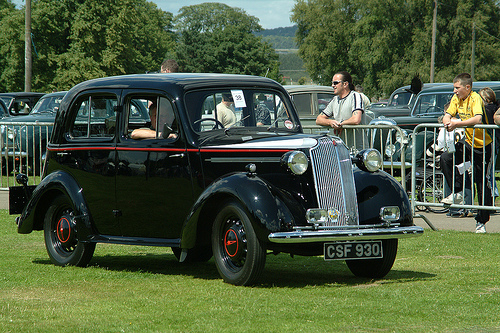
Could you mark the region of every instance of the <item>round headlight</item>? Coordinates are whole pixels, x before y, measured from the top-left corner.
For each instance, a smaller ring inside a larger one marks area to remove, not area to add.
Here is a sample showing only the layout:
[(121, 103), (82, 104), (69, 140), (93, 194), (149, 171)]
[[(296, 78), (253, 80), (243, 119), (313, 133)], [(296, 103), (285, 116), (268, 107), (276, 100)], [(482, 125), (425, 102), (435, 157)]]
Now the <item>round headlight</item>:
[(9, 128), (7, 130), (7, 135), (8, 139), (13, 140), (14, 140), (16, 136), (16, 132), (17, 132), (15, 129)]
[(391, 157), (396, 151), (395, 145), (393, 144), (388, 144), (385, 148), (385, 154), (387, 157)]
[(396, 132), (396, 141), (402, 144), (408, 144), (409, 139), (408, 138), (408, 134), (406, 130), (402, 130), (400, 134), (400, 132)]
[(374, 172), (382, 168), (382, 159), (381, 155), (378, 150), (372, 149), (367, 149), (362, 152), (362, 160), (363, 164), (367, 171), (372, 172)]
[(307, 157), (303, 152), (299, 151), (293, 151), (285, 154), (282, 158), (282, 164), (286, 165), (287, 168), (293, 173), (297, 175), (301, 175), (306, 172), (306, 171), (308, 167), (308, 161)]

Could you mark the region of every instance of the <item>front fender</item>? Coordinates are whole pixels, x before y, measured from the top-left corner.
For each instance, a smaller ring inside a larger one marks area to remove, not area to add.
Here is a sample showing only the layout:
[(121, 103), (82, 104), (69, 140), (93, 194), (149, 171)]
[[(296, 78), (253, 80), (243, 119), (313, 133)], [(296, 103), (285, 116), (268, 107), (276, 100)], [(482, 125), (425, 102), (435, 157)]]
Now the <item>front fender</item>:
[(267, 237), (269, 233), (281, 230), (286, 223), (294, 223), (293, 215), (270, 184), (257, 176), (244, 173), (235, 173), (217, 180), (204, 190), (194, 205), (189, 215), (183, 228), (181, 246), (183, 248), (191, 248), (201, 241), (196, 238), (203, 235), (205, 241), (209, 240), (211, 228), (222, 202), (227, 199), (234, 199), (242, 203), (250, 215), (256, 232), (259, 239), (263, 241), (268, 241)]
[(24, 209), (21, 215), (17, 220), (18, 226), (18, 233), (26, 234), (36, 230), (42, 230), (44, 218), (52, 200), (56, 196), (62, 194), (67, 196), (74, 206), (75, 214), (79, 236), (81, 240), (87, 239), (91, 232), (90, 214), (81, 188), (73, 177), (66, 172), (59, 170), (47, 175), (34, 190), (32, 195)]
[(357, 193), (359, 217), (360, 224), (376, 224), (381, 223), (379, 215), (381, 207), (388, 206), (399, 206), (401, 216), (398, 222), (403, 226), (408, 226), (413, 225), (413, 219), (411, 207), (408, 196), (399, 182), (387, 173), (380, 170), (373, 173), (366, 172), (354, 167), (354, 175)]

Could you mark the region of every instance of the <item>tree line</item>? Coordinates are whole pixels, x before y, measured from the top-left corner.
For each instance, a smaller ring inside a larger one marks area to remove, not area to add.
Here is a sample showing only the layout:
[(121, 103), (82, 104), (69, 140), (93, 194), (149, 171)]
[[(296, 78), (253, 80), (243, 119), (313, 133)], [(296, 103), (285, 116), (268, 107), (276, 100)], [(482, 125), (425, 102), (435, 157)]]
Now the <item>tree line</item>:
[[(152, 2), (144, 0), (32, 0), (32, 24), (33, 58), (32, 90), (46, 92), (54, 90), (65, 90), (82, 81), (94, 78), (116, 75), (142, 73), (159, 70), (162, 60), (169, 58), (177, 59), (182, 71), (246, 74), (267, 76), (276, 80), (280, 80), (278, 56), (272, 46), (253, 33), (262, 29), (257, 18), (246, 14), (243, 10), (218, 3), (211, 3), (182, 7), (178, 15), (163, 11)], [(24, 10), (15, 8), (11, 0), (0, 0), (0, 91), (22, 91), (24, 87)]]
[[(387, 96), (396, 88), (410, 83), (412, 77), (417, 73), (425, 83), (430, 81), (430, 70), (434, 0), (297, 0), (292, 11), (292, 20), (298, 27), (296, 36), (300, 55), (311, 78), (322, 84), (329, 84), (334, 73), (341, 70), (347, 70), (352, 74), (356, 84), (362, 84), (365, 91), (372, 96)], [(475, 80), (500, 80), (500, 65), (498, 61), (500, 54), (500, 3), (495, 0), (448, 0), (437, 2), (437, 25), (434, 82), (450, 82), (458, 73), (471, 72), (471, 63), (473, 39), (473, 26), (475, 33), (475, 57), (474, 76)]]

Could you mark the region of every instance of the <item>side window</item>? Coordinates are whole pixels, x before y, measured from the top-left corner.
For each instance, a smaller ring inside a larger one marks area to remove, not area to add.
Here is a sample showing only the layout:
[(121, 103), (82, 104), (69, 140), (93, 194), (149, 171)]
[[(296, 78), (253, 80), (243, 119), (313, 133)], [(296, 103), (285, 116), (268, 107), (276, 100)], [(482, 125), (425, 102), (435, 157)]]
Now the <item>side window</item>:
[(308, 116), (312, 115), (311, 102), (311, 94), (297, 94), (292, 96), (293, 101), (299, 114), (299, 116)]
[(30, 111), (30, 106), (31, 102), (29, 98), (16, 98), (12, 106), (12, 112), (15, 114), (28, 114)]
[(106, 138), (106, 139), (114, 137), (116, 125), (116, 112), (117, 100), (116, 96), (91, 95), (80, 98), (72, 107), (72, 112), (77, 113), (73, 124), (70, 130), (70, 136), (75, 139), (84, 138)]
[(176, 119), (173, 104), (166, 98), (161, 96), (147, 95), (134, 95), (127, 98), (126, 109), (128, 117), (127, 130), (126, 137), (138, 140), (145, 139), (174, 139), (178, 137), (179, 133), (179, 127)]

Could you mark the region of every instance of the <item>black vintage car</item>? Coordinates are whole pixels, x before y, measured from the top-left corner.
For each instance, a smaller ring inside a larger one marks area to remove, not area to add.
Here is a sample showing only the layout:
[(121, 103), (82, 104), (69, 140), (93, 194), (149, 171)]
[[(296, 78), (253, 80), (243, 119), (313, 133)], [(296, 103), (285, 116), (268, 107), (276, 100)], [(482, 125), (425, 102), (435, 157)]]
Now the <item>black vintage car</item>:
[(10, 116), (21, 116), (29, 114), (32, 108), (37, 102), (45, 93), (29, 92), (9, 92), (7, 93), (0, 93), (0, 99), (4, 102), (7, 107), (8, 112)]
[[(409, 200), (399, 183), (380, 169), (381, 157), (377, 150), (365, 150), (353, 157), (340, 139), (335, 137), (303, 134), (295, 109), (283, 87), (270, 79), (251, 76), (211, 74), (144, 74), (96, 79), (79, 84), (69, 91), (62, 101), (49, 144), (43, 180), (36, 188), (26, 186), (26, 176), (20, 175), (18, 179), (25, 187), (11, 187), (11, 213), (23, 214), (16, 219), (19, 234), (43, 229), (48, 254), (53, 264), (85, 266), (92, 259), (96, 243), (132, 244), (170, 247), (181, 262), (207, 261), (213, 256), (219, 273), (226, 282), (238, 285), (248, 285), (255, 281), (263, 270), (267, 253), (285, 253), (345, 260), (351, 271), (357, 276), (380, 278), (390, 271), (396, 256), (398, 239), (421, 235), (424, 229), (414, 225)], [(259, 126), (260, 102), (265, 102), (271, 119), (270, 124)], [(25, 192), (30, 198), (23, 203)]]

